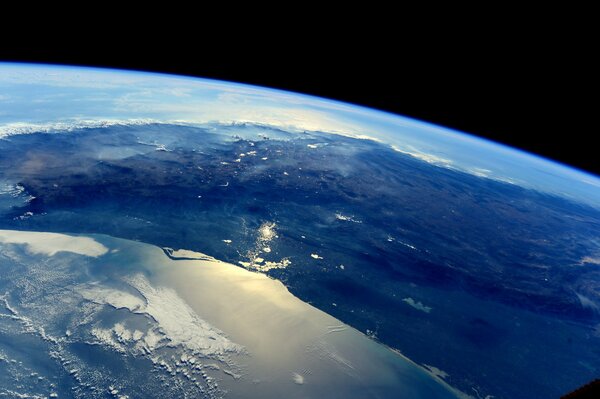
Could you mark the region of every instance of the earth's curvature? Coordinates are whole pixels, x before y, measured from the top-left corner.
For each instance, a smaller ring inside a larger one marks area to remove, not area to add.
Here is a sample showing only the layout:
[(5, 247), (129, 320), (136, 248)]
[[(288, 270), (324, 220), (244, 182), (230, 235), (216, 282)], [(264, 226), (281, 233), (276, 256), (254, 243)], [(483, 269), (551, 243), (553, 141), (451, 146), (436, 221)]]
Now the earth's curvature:
[(557, 397), (600, 376), (600, 178), (506, 147), (418, 121), (334, 101), (225, 82), (134, 72), (18, 64), (0, 64), (0, 398), (123, 398), (516, 398)]

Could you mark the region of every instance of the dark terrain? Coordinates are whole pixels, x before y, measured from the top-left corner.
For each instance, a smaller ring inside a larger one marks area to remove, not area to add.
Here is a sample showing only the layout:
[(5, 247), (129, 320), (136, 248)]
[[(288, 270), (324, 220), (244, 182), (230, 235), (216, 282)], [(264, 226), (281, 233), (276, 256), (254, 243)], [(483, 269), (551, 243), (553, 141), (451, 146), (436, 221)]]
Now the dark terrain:
[(434, 366), (449, 374), (446, 381), (472, 396), (503, 398), (556, 397), (600, 375), (600, 210), (517, 186), (431, 165), (378, 143), (315, 132), (296, 134), (268, 127), (241, 124), (194, 127), (167, 125), (117, 126), (58, 134), (30, 134), (0, 139), (0, 183), (17, 187), (8, 200), (0, 198), (0, 228), (79, 233), (100, 233), (175, 248), (193, 249), (236, 264), (248, 260), (260, 245), (259, 226), (274, 222), (277, 235), (260, 256), (268, 261), (291, 260), (289, 267), (269, 270), (268, 274), (284, 282), (293, 294), (401, 352), (418, 363)]

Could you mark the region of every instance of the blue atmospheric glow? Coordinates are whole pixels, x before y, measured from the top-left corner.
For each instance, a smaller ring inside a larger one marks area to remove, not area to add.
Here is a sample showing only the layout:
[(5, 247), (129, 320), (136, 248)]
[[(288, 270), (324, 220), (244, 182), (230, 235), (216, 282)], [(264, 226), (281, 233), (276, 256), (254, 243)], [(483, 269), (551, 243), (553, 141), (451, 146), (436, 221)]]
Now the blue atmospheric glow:
[(29, 124), (38, 125), (61, 122), (65, 125), (86, 121), (116, 120), (120, 121), (149, 120), (158, 122), (201, 123), (215, 121), (248, 122), (279, 126), (301, 130), (316, 130), (375, 139), (430, 163), (566, 197), (596, 206), (600, 203), (600, 179), (592, 174), (507, 146), (451, 129), (414, 119), (356, 105), (307, 95), (237, 83), (191, 77), (144, 72), (50, 65), (2, 63), (0, 67), (0, 135)]
[(328, 397), (334, 392), (345, 398), (395, 398), (400, 391), (408, 398), (504, 398), (557, 397), (596, 377), (600, 359), (590, 348), (599, 347), (600, 296), (600, 178), (526, 152), (430, 123), (330, 99), (230, 82), (144, 72), (66, 66), (0, 63), (0, 397), (202, 397), (287, 398)]

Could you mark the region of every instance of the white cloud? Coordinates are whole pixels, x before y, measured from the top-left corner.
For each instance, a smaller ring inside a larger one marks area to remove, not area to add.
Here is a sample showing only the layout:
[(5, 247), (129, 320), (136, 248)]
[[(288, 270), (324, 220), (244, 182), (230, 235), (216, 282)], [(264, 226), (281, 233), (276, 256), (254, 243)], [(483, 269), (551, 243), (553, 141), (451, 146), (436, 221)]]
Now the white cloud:
[(96, 257), (104, 255), (109, 250), (105, 246), (89, 237), (70, 236), (65, 234), (37, 232), (6, 230), (0, 230), (0, 242), (7, 244), (24, 244), (29, 252), (33, 254), (42, 254), (52, 256), (59, 252), (69, 252), (92, 257)]
[(452, 160), (445, 158), (429, 153), (422, 152), (413, 147), (409, 146), (405, 149), (403, 149), (396, 145), (391, 145), (391, 148), (396, 151), (402, 153), (409, 155), (413, 157), (429, 163), (441, 166), (445, 166), (447, 167), (453, 164)]
[[(153, 286), (144, 275), (139, 274), (130, 277), (125, 280), (139, 295), (135, 295), (129, 292), (94, 284), (90, 284), (78, 287), (77, 291), (86, 299), (95, 303), (109, 305), (117, 309), (125, 308), (135, 313), (145, 315), (156, 324), (155, 328), (151, 329), (152, 333), (147, 333), (144, 340), (147, 349), (151, 352), (164, 346), (171, 347), (181, 346), (192, 351), (206, 356), (223, 355), (229, 353), (244, 353), (243, 347), (230, 341), (223, 333), (198, 316), (194, 310), (172, 289)], [(102, 331), (102, 338), (110, 337), (111, 331)], [(113, 332), (119, 333), (119, 328)], [(125, 332), (120, 330), (121, 336)]]
[(491, 170), (483, 168), (474, 167), (467, 170), (472, 174), (476, 176), (483, 177), (490, 177), (490, 175), (492, 172)]
[(0, 125), (0, 138), (14, 135), (38, 133), (68, 132), (84, 128), (95, 128), (108, 127), (116, 125), (142, 125), (152, 123), (159, 123), (159, 120), (147, 119), (128, 119), (124, 120), (114, 119), (100, 119), (96, 120), (90, 119), (73, 119), (43, 123), (19, 122), (6, 123)]
[(582, 307), (585, 308), (590, 309), (596, 312), (600, 312), (600, 308), (597, 303), (596, 304), (593, 300), (586, 296), (582, 294), (578, 293), (576, 293), (576, 295)]
[(304, 383), (304, 376), (298, 373), (293, 373), (293, 377), (294, 383), (298, 384), (299, 385), (303, 385)]
[(412, 297), (408, 297), (401, 300), (406, 303), (412, 307), (416, 309), (426, 313), (430, 313), (432, 309), (431, 307), (427, 306), (422, 303), (418, 301), (415, 301)]

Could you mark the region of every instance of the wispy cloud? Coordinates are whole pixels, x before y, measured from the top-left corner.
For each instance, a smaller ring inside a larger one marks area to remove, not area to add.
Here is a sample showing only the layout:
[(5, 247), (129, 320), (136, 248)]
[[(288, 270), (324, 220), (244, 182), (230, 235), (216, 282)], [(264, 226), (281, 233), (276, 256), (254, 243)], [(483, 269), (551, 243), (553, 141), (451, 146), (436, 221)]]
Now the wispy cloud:
[(401, 300), (406, 303), (410, 306), (425, 313), (430, 313), (432, 309), (431, 307), (427, 306), (422, 303), (418, 301), (415, 301), (412, 297), (408, 297)]
[(396, 145), (391, 145), (391, 148), (396, 151), (402, 153), (409, 155), (413, 157), (432, 164), (444, 166), (449, 166), (453, 164), (452, 160), (445, 158), (429, 153), (422, 152), (413, 147), (409, 146), (405, 149), (401, 148)]

